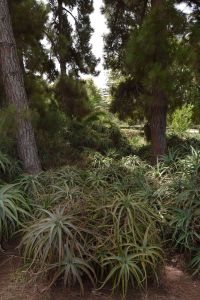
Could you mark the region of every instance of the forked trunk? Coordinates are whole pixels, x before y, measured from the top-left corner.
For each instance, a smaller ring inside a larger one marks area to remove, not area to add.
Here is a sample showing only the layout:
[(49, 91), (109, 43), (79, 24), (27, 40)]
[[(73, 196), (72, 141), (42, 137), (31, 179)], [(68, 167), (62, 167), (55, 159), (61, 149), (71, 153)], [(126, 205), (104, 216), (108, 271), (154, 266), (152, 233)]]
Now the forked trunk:
[(37, 151), (36, 141), (35, 140), (34, 131), (27, 113), (28, 111), (28, 102), (24, 84), (23, 77), (18, 56), (9, 12), (7, 0), (0, 0), (0, 64), (5, 92), (8, 103), (14, 106), (16, 111), (17, 137), (17, 144), (18, 148), (19, 156), (23, 163), (25, 171), (31, 174), (37, 173), (41, 171), (41, 167)]

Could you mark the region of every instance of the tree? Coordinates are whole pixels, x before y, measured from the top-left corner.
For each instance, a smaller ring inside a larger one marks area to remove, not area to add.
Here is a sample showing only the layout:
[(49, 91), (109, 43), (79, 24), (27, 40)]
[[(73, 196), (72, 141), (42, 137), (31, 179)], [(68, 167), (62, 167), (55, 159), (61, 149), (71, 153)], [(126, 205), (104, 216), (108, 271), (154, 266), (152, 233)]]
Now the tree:
[(189, 43), (193, 52), (193, 67), (195, 71), (197, 76), (200, 78), (200, 58), (199, 54), (200, 48), (200, 5), (199, 1), (192, 0), (190, 4), (190, 5), (194, 4), (193, 5), (191, 9), (192, 10), (191, 15), (190, 21), (189, 36)]
[(146, 118), (150, 124), (151, 132), (152, 150), (155, 162), (159, 156), (164, 155), (166, 148), (166, 119), (168, 107), (171, 99), (173, 88), (173, 76), (172, 67), (176, 53), (175, 40), (177, 35), (183, 32), (185, 24), (185, 19), (183, 14), (177, 11), (173, 2), (164, 0), (140, 1), (134, 0), (119, 0), (112, 3), (109, 1), (105, 0), (105, 6), (103, 11), (107, 18), (110, 29), (110, 33), (106, 36), (105, 41), (106, 62), (107, 66), (115, 70), (120, 66), (121, 74), (127, 78), (127, 81), (120, 84), (121, 93), (128, 89), (128, 94), (132, 96), (132, 104), (136, 106), (141, 105)]
[(43, 74), (47, 75), (48, 79), (54, 80), (56, 75), (54, 63), (49, 54), (48, 50), (42, 42), (45, 36), (45, 27), (48, 20), (48, 10), (45, 4), (36, 0), (13, 0), (9, 1), (9, 5), (14, 34), (17, 46), (18, 54), (22, 70), (27, 74), (29, 73), (33, 74), (37, 73), (43, 75)]
[(151, 2), (152, 18), (151, 22), (154, 23), (154, 27), (152, 30), (153, 43), (155, 43), (153, 52), (152, 54), (153, 66), (149, 73), (153, 77), (149, 86), (147, 90), (152, 98), (148, 113), (148, 118), (150, 121), (151, 136), (153, 152), (154, 159), (156, 159), (160, 156), (164, 154), (166, 150), (166, 124), (168, 100), (168, 95), (167, 90), (165, 84), (162, 80), (161, 76), (168, 76), (167, 64), (168, 62), (168, 58), (167, 27), (167, 23), (162, 19), (166, 18), (165, 5), (165, 0), (152, 0)]
[(23, 79), (22, 71), (21, 71), (19, 59), (17, 53), (17, 49), (12, 27), (8, 4), (7, 0), (0, 0), (0, 59), (2, 78), (6, 96), (8, 103), (14, 106), (16, 111), (17, 135), (17, 144), (18, 148), (19, 156), (23, 163), (24, 168), (27, 172), (32, 174), (40, 172), (41, 167), (38, 155), (34, 132), (31, 122), (28, 115), (28, 102)]
[(101, 105), (103, 100), (102, 97), (101, 93), (97, 86), (95, 84), (93, 79), (91, 78), (87, 80), (86, 81), (86, 87), (87, 93), (89, 100), (90, 103), (93, 108), (94, 108)]
[[(59, 63), (60, 67), (60, 75), (58, 85), (58, 89), (59, 101), (61, 109), (67, 113), (71, 114), (73, 103), (73, 93), (67, 93), (67, 89), (71, 91), (71, 82), (79, 80), (80, 74), (91, 74), (96, 75), (95, 67), (96, 67), (98, 61), (92, 53), (92, 47), (90, 43), (90, 40), (93, 30), (90, 23), (90, 15), (93, 11), (93, 1), (71, 0), (70, 1), (64, 0), (50, 0), (50, 11), (52, 12), (52, 16), (46, 30), (47, 37), (51, 45), (52, 53)], [(74, 15), (74, 10), (76, 10), (78, 14)], [(82, 84), (79, 81), (79, 86)], [(76, 85), (74, 82), (72, 85)]]

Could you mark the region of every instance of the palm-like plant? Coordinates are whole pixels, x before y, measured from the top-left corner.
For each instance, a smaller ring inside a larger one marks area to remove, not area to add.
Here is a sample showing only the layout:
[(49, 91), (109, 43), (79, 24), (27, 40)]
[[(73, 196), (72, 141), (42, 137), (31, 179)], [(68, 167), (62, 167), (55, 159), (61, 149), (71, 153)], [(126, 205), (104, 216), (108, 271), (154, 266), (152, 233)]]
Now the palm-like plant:
[(0, 151), (0, 170), (4, 172), (6, 171), (6, 170), (10, 165), (10, 161), (7, 155)]
[(20, 189), (21, 189), (28, 195), (32, 198), (36, 199), (39, 198), (41, 191), (44, 191), (44, 186), (42, 183), (42, 177), (43, 173), (39, 173), (41, 174), (31, 175), (23, 175), (19, 178), (18, 182)]
[(163, 261), (163, 252), (161, 248), (155, 244), (149, 243), (150, 226), (146, 231), (143, 239), (141, 244), (134, 244), (130, 243), (121, 245), (116, 249), (116, 253), (111, 253), (106, 256), (103, 260), (102, 268), (108, 268), (109, 272), (102, 285), (101, 288), (107, 283), (111, 281), (112, 283), (112, 288), (113, 292), (120, 287), (122, 294), (123, 298), (125, 298), (128, 290), (128, 287), (138, 285), (136, 286), (142, 287), (146, 286), (148, 278), (154, 276), (158, 281), (158, 263)]
[(200, 273), (200, 249), (196, 249), (196, 251), (192, 260), (191, 261), (190, 266), (193, 271), (193, 276), (199, 275)]
[(160, 160), (161, 160), (162, 164), (163, 162), (165, 166), (168, 166), (172, 168), (176, 168), (176, 165), (179, 159), (179, 157), (180, 153), (178, 149), (172, 149), (174, 148), (170, 149), (169, 149), (168, 153), (162, 156)]
[(139, 258), (139, 254), (135, 253), (131, 246), (123, 246), (119, 249), (117, 254), (111, 253), (103, 260), (102, 268), (109, 268), (109, 272), (103, 283), (101, 287), (102, 289), (108, 282), (112, 281), (112, 289), (114, 293), (120, 286), (122, 293), (123, 299), (126, 296), (130, 283), (133, 287), (136, 284), (142, 288), (143, 275), (142, 271), (139, 266), (138, 263)]
[(69, 245), (70, 249), (72, 249), (80, 255), (83, 251), (84, 239), (81, 228), (79, 228), (74, 224), (76, 221), (75, 217), (67, 214), (65, 207), (60, 206), (51, 211), (43, 210), (43, 214), (39, 220), (35, 220), (33, 224), (31, 224), (24, 229), (24, 235), (21, 242), (21, 247), (23, 250), (24, 259), (27, 261), (31, 259), (31, 265), (42, 268), (46, 265), (53, 263), (62, 261), (64, 256), (65, 250), (66, 245)]
[(140, 260), (139, 264), (142, 270), (144, 277), (143, 285), (145, 283), (146, 287), (147, 287), (148, 276), (154, 277), (158, 283), (158, 263), (160, 268), (164, 262), (164, 253), (160, 245), (155, 243), (155, 238), (154, 234), (151, 230), (151, 226), (149, 226), (146, 230), (142, 241), (139, 243), (135, 245), (136, 251), (140, 256)]
[(192, 174), (192, 173), (195, 174), (199, 171), (200, 167), (200, 151), (195, 149), (195, 148), (191, 146), (190, 149), (190, 154), (185, 157), (182, 161), (180, 165), (182, 169), (185, 173)]
[(25, 219), (29, 214), (29, 207), (28, 203), (16, 185), (6, 185), (0, 186), (0, 240), (10, 238), (22, 224)]
[(121, 161), (123, 163), (121, 164), (125, 166), (125, 167), (133, 169), (137, 167), (146, 167), (144, 163), (144, 162), (141, 161), (138, 156), (132, 155), (134, 156), (129, 156), (123, 157)]
[(196, 244), (198, 244), (200, 240), (199, 227), (200, 229), (200, 216), (198, 208), (196, 211), (190, 208), (190, 209), (184, 208), (186, 209), (176, 208), (178, 207), (171, 209), (171, 220), (170, 225), (173, 230), (172, 239), (176, 246), (180, 246), (180, 248), (184, 251), (188, 251), (192, 252), (195, 248)]
[(64, 201), (68, 201), (72, 202), (73, 200), (77, 200), (81, 198), (83, 193), (81, 188), (78, 186), (73, 186), (75, 187), (69, 186), (65, 181), (63, 184), (55, 186), (53, 186), (54, 191), (53, 195), (54, 199), (54, 201), (58, 203)]
[(79, 283), (82, 294), (84, 289), (83, 287), (82, 278), (85, 274), (94, 284), (95, 280), (95, 271), (89, 263), (91, 256), (90, 252), (87, 246), (87, 236), (91, 234), (81, 226), (79, 216), (69, 215), (65, 206), (59, 206), (51, 211), (49, 211), (42, 209), (40, 216), (40, 219), (37, 219), (23, 230), (24, 234), (20, 246), (25, 260), (30, 266), (38, 271), (38, 275), (50, 274), (51, 282), (50, 287), (57, 279), (62, 279), (65, 285), (69, 287), (77, 282)]
[(84, 257), (77, 256), (72, 252), (70, 248), (66, 247), (64, 255), (62, 261), (52, 264), (46, 269), (54, 273), (50, 286), (57, 280), (60, 278), (63, 278), (64, 285), (68, 287), (74, 286), (78, 281), (80, 288), (82, 296), (84, 293), (83, 279), (82, 278), (84, 275), (90, 280), (93, 285), (95, 285), (96, 279), (96, 275), (94, 270), (91, 266), (87, 260), (87, 258), (82, 258)]
[(104, 187), (108, 186), (108, 182), (107, 181), (108, 177), (106, 173), (100, 172), (97, 170), (98, 171), (94, 171), (90, 173), (89, 174), (86, 180), (86, 181), (88, 184), (89, 185), (93, 188), (97, 189), (101, 187), (102, 187), (106, 188)]
[[(121, 230), (132, 235), (134, 241), (141, 239), (147, 227), (152, 224), (159, 220), (160, 220), (159, 215), (154, 212), (147, 202), (143, 201), (140, 199), (136, 199), (134, 195), (130, 194), (126, 195), (121, 193), (118, 193), (113, 202), (108, 208), (110, 208), (118, 229), (118, 233), (120, 229)], [(155, 226), (154, 229), (155, 231)]]
[(73, 167), (71, 167), (67, 166), (55, 172), (51, 175), (54, 180), (54, 184), (59, 184), (65, 183), (69, 186), (72, 187), (76, 185), (82, 185), (82, 180), (80, 172), (77, 168)]

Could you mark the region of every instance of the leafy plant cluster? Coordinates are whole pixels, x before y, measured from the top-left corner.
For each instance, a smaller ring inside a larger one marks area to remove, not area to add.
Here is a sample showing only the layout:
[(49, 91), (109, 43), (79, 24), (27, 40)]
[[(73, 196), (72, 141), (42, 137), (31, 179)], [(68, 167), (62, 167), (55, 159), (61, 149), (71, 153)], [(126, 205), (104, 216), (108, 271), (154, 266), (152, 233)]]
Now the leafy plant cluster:
[[(94, 150), (104, 154), (111, 149), (117, 151), (120, 156), (127, 155), (133, 153), (133, 148), (127, 138), (120, 130), (114, 117), (94, 103), (92, 104), (97, 108), (91, 110), (86, 116), (78, 118), (69, 118), (59, 110), (54, 98), (49, 102), (45, 102), (45, 97), (52, 97), (50, 91), (45, 89), (44, 82), (37, 80), (37, 88), (29, 86), (32, 96), (31, 101), (36, 102), (31, 109), (29, 117), (34, 124), (39, 154), (41, 158), (42, 165), (44, 169), (59, 167), (71, 161), (78, 161), (82, 152), (85, 148)], [(10, 161), (9, 172), (17, 175), (20, 168), (19, 160), (17, 152), (16, 139), (16, 127), (14, 115), (15, 111), (11, 106), (0, 111), (0, 138), (1, 142), (0, 147), (1, 155), (8, 156)], [(97, 99), (98, 104), (101, 101)], [(96, 99), (95, 95), (92, 96)]]
[(170, 124), (170, 128), (172, 132), (178, 135), (182, 135), (185, 134), (188, 129), (190, 129), (190, 128), (192, 124), (193, 112), (193, 108), (194, 108), (192, 104), (186, 104), (181, 107), (182, 108), (177, 108), (172, 115)]
[(94, 150), (99, 152), (105, 154), (111, 149), (117, 152), (120, 156), (129, 155), (133, 153), (133, 149), (125, 135), (121, 132), (113, 117), (104, 111), (98, 111), (92, 113), (85, 117), (80, 120), (74, 119), (68, 122), (66, 137), (70, 144), (74, 149), (83, 150), (86, 148)]

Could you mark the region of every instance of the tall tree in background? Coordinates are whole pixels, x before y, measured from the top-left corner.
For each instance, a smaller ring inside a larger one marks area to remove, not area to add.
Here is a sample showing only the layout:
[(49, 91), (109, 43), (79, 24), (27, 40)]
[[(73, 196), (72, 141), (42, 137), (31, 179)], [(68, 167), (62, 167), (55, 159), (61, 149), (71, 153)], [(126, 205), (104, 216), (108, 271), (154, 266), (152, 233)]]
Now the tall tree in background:
[(26, 93), (24, 85), (23, 77), (17, 53), (17, 49), (13, 32), (9, 10), (7, 0), (0, 0), (0, 60), (2, 76), (5, 92), (8, 103), (14, 106), (16, 110), (17, 134), (17, 142), (19, 154), (24, 166), (24, 168), (27, 172), (32, 174), (40, 172), (41, 167), (37, 151), (37, 148), (35, 140), (34, 131), (28, 116), (28, 102)]
[(9, 1), (9, 5), (14, 34), (17, 46), (18, 54), (20, 61), (21, 67), (24, 72), (29, 75), (36, 74), (45, 75), (51, 80), (55, 79), (55, 66), (49, 54), (49, 51), (45, 47), (44, 43), (42, 43), (45, 36), (45, 27), (48, 20), (48, 11), (47, 6), (43, 3), (36, 0), (13, 0)]
[[(59, 63), (60, 67), (60, 75), (58, 85), (57, 84), (58, 95), (60, 99), (60, 105), (63, 111), (67, 112), (72, 116), (74, 115), (75, 105), (78, 105), (74, 99), (78, 98), (82, 92), (81, 82), (77, 82), (79, 78), (80, 74), (91, 74), (96, 75), (95, 67), (96, 67), (98, 61), (92, 53), (92, 45), (90, 44), (90, 40), (93, 30), (90, 23), (90, 15), (93, 11), (93, 1), (89, 0), (88, 1), (76, 0), (50, 0), (50, 10), (52, 13), (52, 17), (47, 27), (46, 34), (51, 45), (52, 53)], [(74, 94), (77, 90), (79, 95)], [(71, 89), (74, 85), (75, 91)]]
[(153, 76), (150, 86), (148, 88), (149, 94), (152, 98), (151, 102), (149, 106), (148, 118), (150, 121), (151, 138), (154, 158), (156, 158), (164, 154), (166, 150), (166, 125), (167, 115), (168, 97), (167, 93), (166, 88), (163, 84), (162, 79), (160, 80), (161, 76), (167, 76), (168, 52), (167, 33), (167, 22), (164, 21), (166, 17), (166, 12), (165, 8), (166, 0), (151, 0), (151, 8), (152, 18), (151, 22), (154, 23), (152, 30), (152, 35), (154, 46), (152, 58), (153, 65), (151, 71), (148, 75)]
[(128, 80), (125, 84), (121, 82), (120, 86), (121, 90), (128, 89), (129, 93), (133, 93), (134, 104), (136, 99), (139, 105), (143, 106), (144, 113), (150, 125), (152, 147), (154, 160), (156, 161), (158, 157), (164, 154), (166, 149), (166, 119), (168, 106), (172, 93), (173, 78), (171, 69), (175, 55), (175, 51), (174, 42), (176, 35), (182, 32), (185, 22), (184, 16), (176, 10), (174, 1), (158, 0), (145, 1), (127, 0), (109, 1), (105, 0), (105, 6), (103, 11), (107, 18), (110, 32), (105, 39), (106, 44), (105, 49), (107, 66), (116, 71), (119, 65), (121, 74), (126, 76)]
[(200, 34), (200, 2), (196, 0), (197, 1), (193, 0), (192, 1), (188, 1), (188, 5), (190, 5), (192, 11), (190, 21), (190, 30), (189, 41), (191, 46), (193, 50), (193, 66), (197, 76), (200, 78)]

